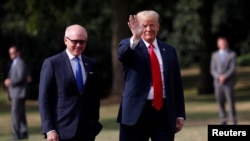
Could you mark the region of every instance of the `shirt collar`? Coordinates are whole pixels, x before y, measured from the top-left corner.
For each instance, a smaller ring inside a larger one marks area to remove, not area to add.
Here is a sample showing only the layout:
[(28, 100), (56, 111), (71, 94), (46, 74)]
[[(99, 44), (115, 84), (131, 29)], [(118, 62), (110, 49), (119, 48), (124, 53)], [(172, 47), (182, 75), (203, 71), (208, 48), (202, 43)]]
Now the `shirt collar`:
[(20, 56), (18, 56), (12, 61), (16, 61), (20, 59)]
[[(68, 50), (67, 48), (66, 51), (66, 52), (70, 60), (71, 60), (75, 57), (77, 56), (72, 55)], [(82, 59), (81, 55), (80, 54), (78, 57), (81, 61)]]
[(17, 57), (14, 59), (13, 60), (12, 66), (13, 64), (13, 66), (17, 63), (20, 58), (19, 56)]
[[(155, 48), (158, 48), (157, 40), (155, 38), (153, 42), (152, 44), (153, 44)], [(150, 44), (144, 40), (143, 41), (145, 44), (147, 48), (148, 48)]]
[(227, 49), (219, 49), (219, 53), (222, 54), (227, 52), (228, 51), (228, 47)]

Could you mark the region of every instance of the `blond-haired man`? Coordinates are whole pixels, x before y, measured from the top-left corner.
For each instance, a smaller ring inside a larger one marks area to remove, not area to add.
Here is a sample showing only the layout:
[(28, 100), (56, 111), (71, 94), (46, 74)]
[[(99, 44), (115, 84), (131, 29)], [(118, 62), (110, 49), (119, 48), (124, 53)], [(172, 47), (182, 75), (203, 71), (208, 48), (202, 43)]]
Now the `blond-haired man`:
[(155, 11), (148, 10), (139, 12), (135, 15), (130, 15), (128, 25), (132, 33), (132, 37), (124, 39), (119, 43), (118, 57), (123, 66), (125, 84), (117, 120), (120, 124), (120, 132), (119, 141), (149, 141), (150, 138), (153, 141), (173, 141), (175, 134), (181, 130), (184, 124), (185, 116), (185, 107), (183, 90), (179, 64), (175, 48), (164, 42), (156, 38), (159, 31), (159, 14)]

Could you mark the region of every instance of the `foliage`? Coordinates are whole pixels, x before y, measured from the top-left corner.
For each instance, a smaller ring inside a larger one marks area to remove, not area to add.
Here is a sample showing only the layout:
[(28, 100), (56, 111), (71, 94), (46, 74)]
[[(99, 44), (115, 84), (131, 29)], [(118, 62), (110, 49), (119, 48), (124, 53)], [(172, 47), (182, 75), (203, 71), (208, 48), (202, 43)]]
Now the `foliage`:
[(242, 55), (237, 58), (237, 65), (240, 66), (250, 66), (250, 53)]
[[(210, 38), (212, 51), (216, 49), (216, 45), (215, 43), (216, 37), (222, 35), (228, 37), (230, 42), (230, 46), (235, 50), (236, 50), (239, 55), (244, 53), (249, 52), (250, 30), (249, 26), (250, 22), (248, 15), (250, 15), (250, 10), (246, 5), (250, 4), (248, 0), (240, 0), (242, 1), (234, 0), (215, 0), (215, 2), (212, 6), (211, 20), (208, 21), (211, 27), (206, 27), (206, 32), (210, 32), (211, 36), (206, 38)], [(180, 58), (181, 65), (184, 67), (190, 67), (195, 63), (199, 63), (199, 59), (205, 55), (201, 53), (202, 43), (202, 36), (203, 32), (202, 26), (204, 26), (201, 18), (205, 18), (198, 16), (202, 9), (201, 5), (206, 1), (202, 0), (188, 0), (190, 1), (183, 0), (179, 0), (176, 5), (176, 13), (173, 19), (173, 32), (171, 32), (168, 38), (169, 42), (173, 44), (177, 48)], [(208, 19), (210, 17), (204, 17)]]
[[(31, 74), (33, 78), (33, 81), (31, 93), (36, 97), (40, 70), (43, 59), (65, 49), (63, 41), (64, 31), (67, 25), (76, 23), (85, 26), (88, 31), (89, 37), (87, 48), (85, 54), (96, 59), (99, 65), (101, 72), (101, 81), (105, 81), (104, 90), (110, 85), (110, 73), (111, 69), (106, 66), (110, 66), (110, 62), (111, 58), (110, 53), (110, 25), (111, 11), (109, 7), (109, 2), (100, 2), (97, 0), (92, 1), (72, 0), (59, 1), (55, 0), (42, 0), (44, 1), (27, 0), (21, 3), (16, 0), (11, 0), (4, 3), (2, 8), (7, 12), (1, 23), (1, 33), (6, 41), (2, 44), (3, 48), (2, 68), (7, 68), (9, 60), (7, 52), (8, 52), (8, 47), (12, 44), (16, 44), (21, 48), (23, 57), (28, 63)], [(2, 76), (1, 81), (6, 75), (7, 69)]]
[[(113, 13), (122, 14), (112, 9), (112, 2), (119, 0), (110, 0), (106, 1), (96, 0), (87, 1), (79, 0), (66, 0), (62, 1), (54, 0), (44, 0), (40, 1), (34, 0), (24, 0), (21, 2), (18, 0), (2, 0), (0, 3), (0, 38), (2, 42), (0, 56), (0, 80), (2, 81), (7, 75), (7, 68), (9, 63), (8, 48), (11, 44), (16, 44), (21, 47), (23, 56), (30, 68), (30, 72), (33, 78), (31, 95), (37, 95), (37, 87), (39, 80), (40, 67), (44, 58), (55, 54), (65, 49), (63, 41), (64, 31), (67, 25), (77, 23), (83, 25), (87, 28), (89, 35), (88, 45), (85, 54), (96, 59), (101, 73), (101, 81), (103, 81), (103, 95), (107, 95), (112, 83), (112, 72), (117, 71), (112, 69), (112, 56), (111, 52), (112, 40), (112, 29)], [(237, 51), (238, 55), (245, 54), (250, 52), (249, 46), (250, 38), (250, 10), (248, 7), (250, 0), (212, 0), (208, 1), (204, 0), (167, 0), (163, 1), (159, 0), (128, 0), (126, 10), (127, 14), (136, 14), (138, 11), (146, 9), (153, 9), (159, 12), (160, 16), (160, 27), (159, 38), (168, 42), (175, 47), (178, 53), (182, 67), (188, 67), (199, 64), (203, 68), (208, 65), (208, 60), (210, 55), (210, 51), (216, 49), (215, 42), (215, 37), (219, 35), (226, 35), (230, 40), (230, 44), (233, 49)], [(206, 5), (211, 4), (211, 10), (207, 12)], [(205, 62), (199, 61), (206, 57)], [(209, 77), (203, 77), (202, 82)], [(206, 17), (201, 15), (211, 15)], [(207, 72), (200, 71), (202, 74)], [(127, 19), (129, 17), (122, 17)], [(124, 34), (118, 32), (117, 34)]]
[(199, 48), (201, 40), (201, 36), (200, 36), (202, 29), (200, 23), (200, 18), (198, 14), (198, 9), (200, 8), (201, 4), (199, 0), (191, 0), (187, 1), (185, 0), (181, 0), (177, 3), (176, 8), (176, 14), (174, 18), (173, 27), (173, 32), (171, 33), (169, 38), (169, 42), (175, 46), (178, 52), (180, 60), (181, 66), (184, 67), (190, 66), (198, 62), (197, 58), (200, 54), (199, 53)]
[(212, 25), (211, 30), (213, 34), (218, 35), (223, 35), (229, 38), (231, 48), (232, 48), (237, 51), (238, 55), (244, 54), (248, 52), (250, 52), (249, 47), (250, 37), (249, 39), (250, 33), (249, 35), (250, 28), (249, 26), (250, 22), (249, 18), (250, 10), (246, 5), (250, 5), (250, 1), (246, 0), (240, 0), (242, 1), (234, 0), (217, 0), (215, 4), (214, 3), (214, 8), (212, 12), (212, 19), (211, 21)]

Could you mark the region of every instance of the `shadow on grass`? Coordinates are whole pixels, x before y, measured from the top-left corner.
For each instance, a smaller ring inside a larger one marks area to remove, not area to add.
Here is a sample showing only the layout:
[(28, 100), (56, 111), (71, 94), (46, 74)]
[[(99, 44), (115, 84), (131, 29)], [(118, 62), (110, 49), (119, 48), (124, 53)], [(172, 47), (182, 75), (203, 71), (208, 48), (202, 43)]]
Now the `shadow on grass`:
[(235, 92), (235, 97), (237, 101), (250, 101), (250, 88), (242, 88), (244, 89), (240, 89), (236, 91)]
[[(202, 112), (198, 111), (200, 112), (188, 112), (187, 115), (187, 120), (191, 122), (201, 121), (204, 120), (208, 120), (216, 118), (218, 118), (218, 113), (217, 111), (209, 112), (205, 112), (207, 111)], [(249, 120), (250, 118), (250, 114), (249, 110), (242, 110), (240, 111), (236, 111), (237, 115), (238, 118), (244, 120)]]
[[(11, 110), (11, 103), (9, 100), (8, 102), (2, 103), (0, 103), (0, 113), (3, 114), (10, 114)], [(38, 107), (39, 106), (35, 105), (26, 104), (26, 111), (29, 113), (34, 113), (38, 112)]]
[[(215, 109), (214, 111), (208, 112), (207, 111), (201, 112), (189, 112), (187, 113), (187, 117), (186, 121), (188, 125), (196, 126), (207, 125), (208, 123), (208, 121), (213, 122), (216, 124), (219, 120), (218, 113)], [(107, 119), (101, 119), (101, 121), (100, 121), (103, 125), (103, 130), (119, 130), (119, 124), (117, 123), (115, 118), (111, 118)], [(237, 117), (239, 122), (249, 121), (250, 117), (250, 112), (247, 110), (240, 110), (242, 111), (237, 111)]]
[(40, 134), (42, 137), (41, 130), (40, 126), (31, 126), (30, 128), (30, 125), (28, 130), (30, 135), (31, 134)]
[(182, 77), (183, 85), (184, 90), (185, 89), (190, 88), (196, 86), (197, 86), (199, 79), (199, 75), (194, 74), (192, 75), (184, 76)]
[(103, 128), (106, 130), (118, 130), (119, 128), (119, 123), (116, 122), (116, 118), (110, 118), (108, 119), (102, 119), (99, 121), (103, 124)]
[[(209, 94), (205, 95), (199, 95), (187, 96), (185, 99), (186, 101), (191, 102), (195, 102), (210, 103), (214, 103), (215, 101), (215, 99), (214, 94)], [(235, 100), (241, 102), (239, 101), (243, 102), (246, 101), (250, 101), (250, 88), (241, 88), (243, 89), (239, 89), (235, 91)]]
[(216, 112), (209, 112), (203, 111), (205, 112), (188, 112), (186, 116), (187, 117), (187, 121), (190, 122), (194, 122), (202, 120), (208, 120), (213, 119), (218, 117), (218, 113)]

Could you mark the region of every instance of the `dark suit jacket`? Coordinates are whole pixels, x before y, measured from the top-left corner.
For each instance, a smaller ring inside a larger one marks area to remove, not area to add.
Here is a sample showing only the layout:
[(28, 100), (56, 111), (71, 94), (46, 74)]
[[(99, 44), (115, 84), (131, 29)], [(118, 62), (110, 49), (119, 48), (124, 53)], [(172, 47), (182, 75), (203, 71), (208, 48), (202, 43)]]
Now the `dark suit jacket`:
[[(150, 61), (148, 52), (147, 48), (141, 39), (138, 44), (133, 51), (130, 47), (130, 39), (128, 38), (121, 41), (119, 45), (118, 58), (122, 62), (124, 74), (125, 86), (122, 96), (122, 99), (118, 115), (117, 121), (123, 124), (128, 125), (134, 125), (137, 121), (141, 114), (145, 105), (146, 101), (151, 85), (151, 78)], [(166, 98), (166, 106), (169, 118), (169, 122), (174, 132), (176, 128), (176, 117), (183, 117), (185, 120), (185, 111), (183, 91), (181, 76), (180, 71), (179, 64), (177, 56), (175, 49), (171, 46), (163, 42), (158, 40), (158, 43), (163, 63), (164, 71), (164, 79)]]
[(236, 67), (236, 54), (233, 50), (229, 49), (226, 50), (227, 54), (223, 62), (220, 55), (219, 50), (216, 51), (212, 53), (210, 68), (210, 72), (214, 79), (214, 85), (215, 87), (220, 85), (218, 80), (218, 76), (224, 74), (226, 78), (226, 83), (225, 81), (224, 85), (227, 85), (231, 87), (235, 84), (236, 80), (235, 81)]
[(62, 139), (67, 139), (71, 138), (75, 135), (77, 131), (77, 127), (81, 127), (82, 135), (88, 136), (92, 141), (100, 131), (103, 126), (98, 122), (99, 118), (100, 99), (98, 89), (97, 70), (96, 63), (92, 60), (86, 57), (87, 56), (82, 56), (83, 63), (86, 71), (87, 77), (84, 90), (82, 94), (79, 93), (77, 87), (70, 61), (65, 51), (49, 58), (45, 59), (42, 67), (40, 76), (39, 93), (39, 108), (41, 116), (42, 126), (42, 134), (46, 135), (47, 131), (56, 130)]

